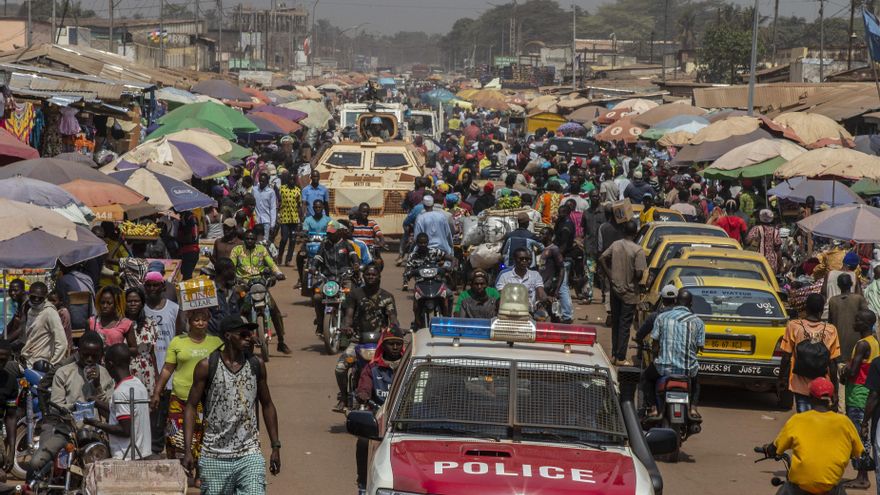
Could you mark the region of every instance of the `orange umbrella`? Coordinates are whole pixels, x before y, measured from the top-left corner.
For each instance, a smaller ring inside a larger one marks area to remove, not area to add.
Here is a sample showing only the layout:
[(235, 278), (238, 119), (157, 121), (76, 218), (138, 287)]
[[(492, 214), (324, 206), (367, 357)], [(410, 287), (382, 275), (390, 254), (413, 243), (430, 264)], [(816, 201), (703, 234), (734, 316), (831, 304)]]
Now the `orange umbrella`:
[(270, 113), (256, 111), (258, 112), (250, 112), (248, 115), (261, 118), (269, 121), (277, 126), (287, 133), (291, 133), (299, 130), (303, 127), (295, 122), (278, 115)]
[(621, 119), (609, 126), (596, 136), (595, 140), (608, 142), (615, 141), (623, 141), (627, 143), (632, 143), (636, 142), (644, 131), (644, 129), (636, 124), (628, 117)]
[(617, 108), (604, 112), (596, 121), (597, 123), (605, 125), (613, 123), (626, 116), (633, 114), (632, 110), (628, 108)]
[(258, 99), (262, 103), (267, 104), (271, 103), (271, 99), (262, 91), (256, 88), (248, 87), (244, 87), (246, 88), (242, 88), (242, 91)]
[(100, 183), (93, 181), (82, 179), (77, 179), (70, 182), (59, 185), (87, 206), (91, 208), (113, 205), (134, 205), (143, 202), (146, 197), (126, 186), (119, 183)]

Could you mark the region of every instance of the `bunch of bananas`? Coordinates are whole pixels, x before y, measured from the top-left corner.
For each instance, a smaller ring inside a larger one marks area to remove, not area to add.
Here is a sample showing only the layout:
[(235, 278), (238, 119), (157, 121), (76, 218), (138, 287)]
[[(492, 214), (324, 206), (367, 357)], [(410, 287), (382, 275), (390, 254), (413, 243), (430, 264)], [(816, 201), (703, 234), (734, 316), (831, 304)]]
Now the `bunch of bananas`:
[(514, 209), (522, 207), (521, 198), (518, 196), (507, 196), (499, 199), (496, 205), (496, 208), (501, 209)]
[(119, 225), (119, 229), (125, 236), (148, 237), (152, 237), (159, 236), (160, 232), (160, 228), (154, 223), (144, 224), (140, 224), (129, 221), (125, 221)]

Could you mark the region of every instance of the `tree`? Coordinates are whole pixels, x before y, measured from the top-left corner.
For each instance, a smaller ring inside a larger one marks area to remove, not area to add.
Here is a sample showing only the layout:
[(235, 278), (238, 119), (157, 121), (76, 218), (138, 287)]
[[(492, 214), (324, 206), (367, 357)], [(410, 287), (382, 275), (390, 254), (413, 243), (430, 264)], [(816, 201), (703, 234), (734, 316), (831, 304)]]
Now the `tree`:
[[(732, 84), (737, 82), (739, 72), (747, 69), (750, 65), (751, 47), (751, 30), (744, 30), (730, 24), (722, 22), (707, 30), (703, 36), (702, 47), (699, 51), (698, 58), (700, 66), (697, 72), (697, 80), (703, 82)], [(759, 57), (763, 49), (763, 45), (759, 43)]]
[[(28, 2), (32, 1), (31, 10), (31, 15), (33, 20), (47, 22), (51, 20), (52, 8), (51, 0), (29, 0), (22, 3), (18, 10), (18, 17), (27, 17)], [(65, 2), (66, 8), (67, 16), (71, 18), (85, 18), (94, 17), (97, 15), (95, 11), (88, 9), (83, 9), (80, 1), (72, 2), (56, 1), (56, 18), (61, 19), (63, 11), (65, 13)]]

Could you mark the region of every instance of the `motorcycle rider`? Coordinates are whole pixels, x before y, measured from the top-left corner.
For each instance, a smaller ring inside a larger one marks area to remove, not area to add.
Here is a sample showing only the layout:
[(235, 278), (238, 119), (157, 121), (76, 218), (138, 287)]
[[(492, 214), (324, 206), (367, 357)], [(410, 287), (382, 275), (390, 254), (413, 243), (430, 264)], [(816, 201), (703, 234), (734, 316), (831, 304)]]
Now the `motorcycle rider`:
[(649, 314), (637, 331), (635, 337), (635, 341), (642, 342), (653, 330), (655, 319), (661, 314), (675, 307), (678, 291), (675, 286), (671, 284), (667, 284), (660, 291), (661, 304), (657, 309)]
[(832, 405), (836, 387), (824, 376), (812, 380), (809, 385), (809, 394), (810, 410), (793, 415), (787, 421), (773, 443), (764, 446), (764, 454), (771, 458), (787, 450), (792, 450), (791, 463), (786, 482), (780, 488), (776, 495), (824, 494), (829, 495), (841, 495), (845, 493), (842, 482), (842, 477), (849, 461), (862, 455), (864, 448), (852, 421), (842, 414), (837, 414)]
[[(237, 279), (242, 282), (246, 282), (255, 277), (261, 276), (264, 272), (269, 271), (279, 280), (284, 280), (285, 276), (278, 268), (264, 244), (257, 244), (257, 232), (249, 229), (244, 236), (244, 244), (233, 248), (231, 255), (231, 259), (236, 270), (235, 274)], [(283, 318), (270, 292), (268, 299), (273, 326), (276, 331), (278, 342), (278, 351), (285, 354), (293, 353), (284, 342), (284, 333)]]
[[(407, 292), (409, 280), (414, 277), (422, 267), (433, 265), (440, 267), (444, 262), (455, 264), (455, 259), (453, 255), (435, 247), (429, 247), (429, 238), (428, 234), (423, 232), (416, 236), (414, 249), (406, 256), (402, 290)], [(449, 306), (445, 300), (443, 301), (442, 314), (448, 315)], [(413, 312), (415, 318), (417, 315), (417, 302), (414, 297), (413, 302)]]
[(359, 205), (355, 215), (351, 218), (352, 222), (352, 237), (363, 242), (370, 249), (370, 253), (372, 260), (381, 266), (382, 262), (379, 254), (380, 250), (386, 248), (386, 243), (381, 229), (376, 221), (369, 218), (370, 208), (368, 203), (364, 202)]
[[(313, 259), (311, 270), (328, 278), (336, 279), (341, 287), (350, 285), (352, 278), (358, 278), (360, 267), (360, 258), (352, 243), (346, 239), (347, 229), (337, 222), (330, 222), (327, 226), (327, 237), (318, 252)], [(313, 302), (316, 317), (315, 322), (317, 335), (323, 335), (323, 320), (324, 312), (323, 295), (319, 292), (314, 295)]]
[(13, 461), (15, 452), (14, 447), (17, 417), (17, 410), (18, 382), (15, 374), (6, 368), (12, 356), (12, 346), (9, 340), (0, 340), (0, 404), (4, 408), (5, 444), (5, 453), (3, 465), (3, 471), (7, 471), (11, 468)]
[[(400, 333), (392, 330), (382, 335), (373, 358), (361, 371), (356, 392), (357, 398), (362, 404), (366, 404), (373, 408), (381, 407), (387, 398), (396, 371), (401, 362), (404, 351), (404, 340)], [(356, 448), (357, 482), (360, 495), (365, 493), (368, 463), (368, 450), (369, 440), (358, 437)]]
[(693, 297), (689, 291), (683, 288), (678, 291), (676, 299), (676, 306), (658, 315), (655, 319), (651, 333), (653, 341), (653, 352), (656, 356), (654, 360), (641, 375), (641, 389), (649, 408), (648, 417), (658, 417), (655, 390), (657, 380), (664, 376), (675, 375), (685, 375), (691, 378), (689, 417), (697, 419), (701, 417), (696, 406), (699, 395), (699, 385), (697, 379), (698, 366), (697, 355), (705, 346), (705, 324), (691, 309)]
[[(325, 202), (321, 199), (316, 199), (311, 203), (314, 213), (306, 218), (302, 226), (302, 231), (306, 237), (305, 241), (312, 236), (325, 236), (328, 224), (331, 222), (331, 218), (324, 214)], [(304, 242), (300, 245), (300, 249), (296, 257), (296, 265), (299, 279), (294, 288), (297, 289), (301, 288), (304, 279), (303, 274), (307, 257), (306, 248), (307, 250), (307, 242)]]
[(347, 371), (355, 362), (355, 346), (359, 341), (361, 333), (371, 331), (378, 331), (384, 328), (399, 328), (395, 299), (391, 293), (381, 288), (381, 271), (374, 265), (368, 265), (363, 272), (364, 285), (351, 290), (345, 302), (345, 311), (343, 321), (343, 335), (350, 335), (349, 342), (336, 364), (335, 374), (340, 393), (338, 402), (333, 411), (338, 412), (343, 412), (347, 403)]

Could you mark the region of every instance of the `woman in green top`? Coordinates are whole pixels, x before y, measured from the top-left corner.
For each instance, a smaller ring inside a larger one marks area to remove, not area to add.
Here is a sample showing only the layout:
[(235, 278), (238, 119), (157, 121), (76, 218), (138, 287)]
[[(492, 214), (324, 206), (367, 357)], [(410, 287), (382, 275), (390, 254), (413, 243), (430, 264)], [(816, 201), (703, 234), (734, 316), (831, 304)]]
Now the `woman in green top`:
[[(211, 315), (207, 309), (198, 309), (188, 312), (187, 316), (189, 329), (188, 333), (176, 336), (171, 341), (167, 349), (166, 358), (151, 399), (153, 409), (159, 403), (161, 392), (165, 389), (169, 379), (172, 379), (172, 392), (166, 430), (166, 446), (168, 458), (173, 458), (184, 448), (183, 427), (183, 414), (193, 379), (194, 370), (199, 361), (206, 358), (222, 345), (221, 338), (207, 334), (208, 323)], [(193, 454), (197, 459), (200, 450), (202, 430), (201, 425), (201, 406), (200, 404), (192, 446)]]

